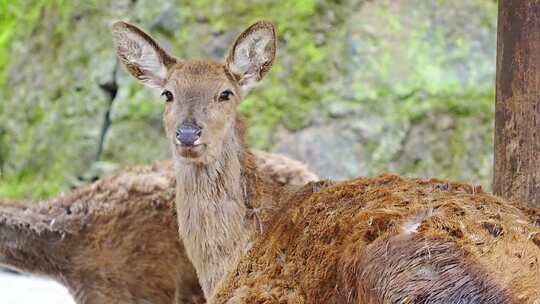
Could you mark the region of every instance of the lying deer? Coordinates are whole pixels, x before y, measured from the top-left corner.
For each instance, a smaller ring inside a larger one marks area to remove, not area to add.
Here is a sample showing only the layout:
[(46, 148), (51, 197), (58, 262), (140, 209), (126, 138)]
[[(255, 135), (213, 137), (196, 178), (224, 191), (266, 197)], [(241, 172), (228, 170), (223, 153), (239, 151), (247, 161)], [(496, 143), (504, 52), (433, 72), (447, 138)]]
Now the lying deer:
[[(65, 285), (78, 304), (99, 303), (145, 303), (160, 304), (181, 303), (205, 303), (194, 268), (186, 257), (183, 245), (178, 236), (178, 228), (174, 211), (175, 181), (171, 162), (163, 162), (150, 166), (128, 169), (56, 199), (37, 204), (14, 204), (0, 203), (0, 264), (18, 270), (52, 278)], [(255, 161), (279, 184), (303, 184), (318, 178), (302, 164), (279, 155), (255, 151)]]
[(251, 87), (268, 73), (274, 60), (276, 48), (275, 30), (271, 23), (262, 21), (254, 24), (239, 35), (223, 63), (201, 60), (180, 60), (166, 53), (148, 34), (128, 23), (118, 22), (113, 27), (113, 36), (118, 56), (131, 74), (147, 86), (160, 90), (165, 102), (164, 122), (174, 161), (176, 180), (176, 206), (180, 231), (188, 258), (192, 261), (208, 303), (540, 303), (540, 228), (533, 225), (528, 217), (514, 206), (475, 187), (441, 181), (429, 181), (389, 176), (359, 179), (337, 183), (325, 182), (313, 183), (303, 187), (291, 187), (277, 184), (257, 165), (244, 140), (245, 127), (236, 109)]

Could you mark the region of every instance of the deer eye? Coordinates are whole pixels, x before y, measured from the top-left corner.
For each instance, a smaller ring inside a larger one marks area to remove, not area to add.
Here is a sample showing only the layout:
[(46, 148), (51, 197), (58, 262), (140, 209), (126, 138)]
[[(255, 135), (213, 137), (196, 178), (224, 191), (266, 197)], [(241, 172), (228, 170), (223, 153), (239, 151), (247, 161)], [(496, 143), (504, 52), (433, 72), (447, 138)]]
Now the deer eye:
[(166, 90), (161, 93), (162, 98), (167, 102), (169, 102), (173, 101), (173, 95), (170, 91)]
[(233, 97), (234, 95), (234, 93), (230, 90), (226, 90), (222, 92), (221, 92), (218, 99), (220, 101), (228, 101), (232, 95)]

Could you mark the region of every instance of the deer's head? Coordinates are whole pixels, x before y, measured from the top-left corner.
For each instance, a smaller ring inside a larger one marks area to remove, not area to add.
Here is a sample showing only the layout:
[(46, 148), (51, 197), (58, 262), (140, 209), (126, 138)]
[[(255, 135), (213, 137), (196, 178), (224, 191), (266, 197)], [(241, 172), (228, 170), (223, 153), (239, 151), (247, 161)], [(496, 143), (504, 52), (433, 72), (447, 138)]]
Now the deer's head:
[(112, 30), (113, 38), (118, 56), (127, 69), (134, 77), (147, 86), (159, 90), (165, 102), (164, 121), (167, 136), (173, 149), (173, 156), (187, 162), (208, 163), (219, 157), (226, 142), (235, 136), (236, 107), (254, 84), (262, 79), (271, 68), (275, 55), (276, 43), (274, 26), (270, 22), (260, 21), (249, 27), (236, 38), (223, 64), (205, 60), (180, 60), (168, 54), (147, 34), (135, 26), (124, 22), (115, 23)]

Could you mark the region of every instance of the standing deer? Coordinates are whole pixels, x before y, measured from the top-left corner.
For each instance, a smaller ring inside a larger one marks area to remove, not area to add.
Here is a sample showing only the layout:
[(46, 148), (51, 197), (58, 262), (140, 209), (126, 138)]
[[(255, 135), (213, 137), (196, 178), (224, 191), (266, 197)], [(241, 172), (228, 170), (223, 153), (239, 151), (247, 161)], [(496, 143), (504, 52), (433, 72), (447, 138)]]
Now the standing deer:
[[(186, 256), (183, 244), (179, 237), (174, 205), (175, 189), (174, 169), (171, 162), (161, 162), (150, 166), (130, 168), (60, 197), (36, 204), (10, 203), (0, 202), (0, 265), (21, 271), (51, 278), (66, 286), (78, 304), (117, 303), (187, 304), (204, 303), (204, 298), (194, 268)], [(301, 185), (318, 178), (302, 164), (280, 155), (255, 151), (255, 160), (277, 183)]]
[(113, 27), (113, 36), (118, 56), (131, 74), (147, 86), (159, 89), (165, 100), (164, 124), (174, 160), (176, 180), (176, 206), (180, 232), (188, 256), (195, 268), (208, 303), (537, 303), (540, 299), (540, 228), (533, 225), (528, 217), (516, 207), (475, 187), (435, 180), (427, 181), (387, 175), (335, 183), (319, 182), (300, 187), (281, 186), (272, 181), (256, 164), (244, 141), (245, 128), (236, 108), (251, 87), (268, 73), (274, 60), (276, 48), (275, 30), (271, 23), (262, 21), (250, 26), (238, 36), (224, 62), (177, 59), (168, 54), (148, 35), (133, 25), (119, 21)]

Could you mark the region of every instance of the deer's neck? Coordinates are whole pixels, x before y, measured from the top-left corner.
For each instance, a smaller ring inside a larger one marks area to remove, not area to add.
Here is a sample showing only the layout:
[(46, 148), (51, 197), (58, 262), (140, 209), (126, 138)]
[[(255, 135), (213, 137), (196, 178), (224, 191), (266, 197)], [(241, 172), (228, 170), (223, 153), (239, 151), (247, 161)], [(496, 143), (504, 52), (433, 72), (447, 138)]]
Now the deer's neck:
[(195, 267), (204, 292), (207, 297), (211, 295), (216, 286), (232, 267), (237, 264), (239, 257), (244, 253), (255, 230), (253, 222), (247, 218), (249, 185), (247, 178), (245, 162), (247, 157), (252, 157), (244, 148), (238, 136), (233, 136), (225, 144), (221, 157), (212, 164), (199, 165), (176, 162), (177, 192), (176, 202), (180, 234), (183, 239), (186, 251)]

